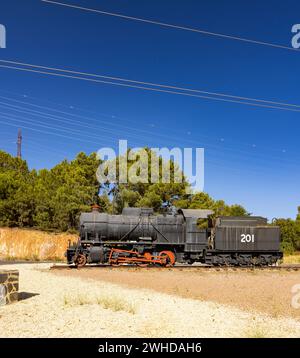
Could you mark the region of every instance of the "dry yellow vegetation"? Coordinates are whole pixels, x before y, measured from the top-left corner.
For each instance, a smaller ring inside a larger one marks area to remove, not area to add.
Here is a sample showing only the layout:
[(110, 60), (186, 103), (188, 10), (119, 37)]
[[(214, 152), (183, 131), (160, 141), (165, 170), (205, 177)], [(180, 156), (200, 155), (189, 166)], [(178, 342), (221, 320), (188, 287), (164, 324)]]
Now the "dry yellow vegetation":
[(295, 264), (300, 263), (300, 252), (298, 252), (292, 255), (284, 255), (283, 262), (283, 263), (288, 264)]
[(124, 297), (101, 294), (93, 297), (87, 293), (71, 293), (73, 294), (68, 294), (64, 296), (63, 302), (65, 307), (70, 307), (86, 305), (90, 305), (97, 304), (101, 306), (105, 309), (109, 309), (116, 312), (120, 311), (124, 311), (132, 314), (136, 314), (136, 308), (133, 303), (123, 298)]
[[(68, 233), (50, 233), (42, 231), (30, 229), (10, 228), (0, 228), (0, 259), (9, 260), (19, 260), (42, 261), (44, 260), (55, 261), (65, 260), (64, 256), (69, 240), (73, 242), (77, 240), (77, 235)], [(283, 263), (288, 264), (295, 264), (300, 263), (300, 251), (292, 255), (284, 255)]]
[(36, 230), (13, 228), (0, 228), (0, 259), (9, 260), (28, 260), (32, 261), (55, 260), (55, 261), (64, 260), (64, 254), (68, 245), (68, 241), (76, 241), (77, 235), (65, 233), (49, 233)]

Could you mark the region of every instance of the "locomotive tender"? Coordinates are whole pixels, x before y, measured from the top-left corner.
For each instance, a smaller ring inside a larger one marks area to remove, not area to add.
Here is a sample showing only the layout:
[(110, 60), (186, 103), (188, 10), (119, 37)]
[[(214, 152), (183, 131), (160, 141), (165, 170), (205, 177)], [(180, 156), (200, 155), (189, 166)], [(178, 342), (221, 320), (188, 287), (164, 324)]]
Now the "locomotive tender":
[[(99, 212), (95, 205), (91, 213), (82, 213), (80, 217), (80, 236), (77, 243), (69, 246), (66, 253), (67, 261), (69, 265), (83, 266), (90, 263), (117, 265), (124, 264), (135, 264), (141, 266), (155, 265), (166, 266), (178, 263), (186, 263), (190, 264), (197, 262), (210, 265), (258, 266), (275, 264), (283, 256), (280, 250), (280, 227), (268, 225), (265, 218), (252, 216), (236, 217), (227, 217), (223, 216), (212, 219), (213, 210), (180, 209), (175, 212), (163, 215), (154, 215), (153, 209), (147, 208), (124, 208), (121, 215), (111, 215)], [(197, 224), (199, 219), (206, 219), (208, 224), (206, 229), (200, 228)]]

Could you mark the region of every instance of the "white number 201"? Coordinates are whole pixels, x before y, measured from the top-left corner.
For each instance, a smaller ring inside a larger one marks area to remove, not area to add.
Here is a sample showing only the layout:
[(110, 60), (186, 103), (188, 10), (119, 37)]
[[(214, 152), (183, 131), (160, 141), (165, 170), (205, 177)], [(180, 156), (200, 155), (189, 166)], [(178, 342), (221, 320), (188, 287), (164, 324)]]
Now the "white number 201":
[(255, 239), (255, 238), (254, 234), (241, 234), (241, 242), (244, 243), (252, 243), (250, 242), (254, 243)]

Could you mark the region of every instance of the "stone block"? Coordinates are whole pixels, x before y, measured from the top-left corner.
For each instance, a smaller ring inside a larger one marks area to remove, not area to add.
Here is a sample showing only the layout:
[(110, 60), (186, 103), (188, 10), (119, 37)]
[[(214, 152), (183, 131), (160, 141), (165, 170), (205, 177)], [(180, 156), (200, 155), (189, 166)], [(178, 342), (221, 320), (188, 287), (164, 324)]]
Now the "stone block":
[(19, 271), (17, 270), (1, 270), (0, 273), (0, 306), (12, 303), (18, 301), (19, 281)]

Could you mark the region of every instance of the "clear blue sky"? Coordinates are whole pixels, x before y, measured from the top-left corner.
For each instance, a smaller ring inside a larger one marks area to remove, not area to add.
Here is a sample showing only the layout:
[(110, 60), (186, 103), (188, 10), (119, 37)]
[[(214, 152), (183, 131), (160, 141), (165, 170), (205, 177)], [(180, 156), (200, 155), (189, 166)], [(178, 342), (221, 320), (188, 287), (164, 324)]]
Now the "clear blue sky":
[[(205, 147), (205, 191), (214, 197), (224, 199), (229, 203), (239, 203), (255, 214), (271, 217), (295, 217), (300, 200), (300, 149), (299, 144), (300, 112), (283, 111), (140, 90), (21, 72), (0, 68), (0, 148), (15, 155), (17, 127), (23, 128), (23, 156), (32, 168), (50, 167), (65, 158), (71, 159), (79, 151), (92, 152), (104, 146), (115, 146), (118, 139), (128, 139), (131, 146)], [(2, 0), (0, 7), (0, 23), (7, 28), (7, 49), (0, 49), (0, 58), (139, 80), (258, 98), (300, 104), (300, 53), (292, 51), (229, 40), (105, 16), (47, 4), (37, 0)], [(192, 0), (178, 1), (112, 0), (100, 1), (64, 0), (70, 3), (128, 15), (290, 46), (292, 25), (300, 22), (300, 1), (272, 1)], [(48, 109), (28, 106), (12, 99), (65, 112), (62, 122), (51, 120), (44, 115), (56, 113)], [(23, 113), (26, 108), (41, 112), (37, 113)]]

